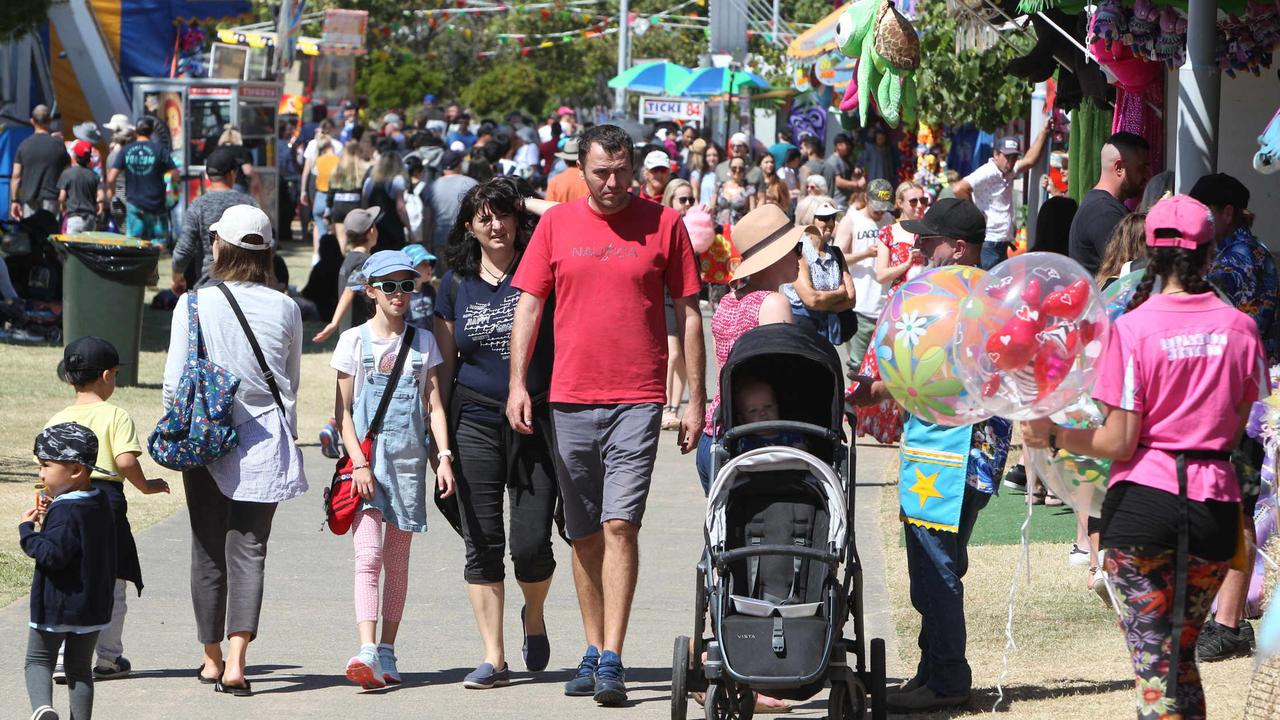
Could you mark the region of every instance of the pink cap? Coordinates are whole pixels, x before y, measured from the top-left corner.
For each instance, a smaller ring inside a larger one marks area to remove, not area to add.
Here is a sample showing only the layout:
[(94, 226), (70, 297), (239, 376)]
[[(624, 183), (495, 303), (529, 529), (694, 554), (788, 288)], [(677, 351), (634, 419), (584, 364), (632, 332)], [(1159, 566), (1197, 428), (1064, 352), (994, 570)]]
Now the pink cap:
[(90, 142), (83, 140), (77, 140), (72, 144), (71, 151), (76, 158), (86, 158), (91, 156), (93, 150), (93, 146)]
[(556, 113), (561, 116), (566, 115), (576, 115), (576, 113), (571, 107), (561, 105)]
[(1160, 201), (1150, 209), (1145, 220), (1146, 244), (1150, 247), (1174, 247), (1191, 250), (1211, 242), (1214, 238), (1214, 222), (1210, 210), (1200, 202), (1186, 195), (1175, 195)]

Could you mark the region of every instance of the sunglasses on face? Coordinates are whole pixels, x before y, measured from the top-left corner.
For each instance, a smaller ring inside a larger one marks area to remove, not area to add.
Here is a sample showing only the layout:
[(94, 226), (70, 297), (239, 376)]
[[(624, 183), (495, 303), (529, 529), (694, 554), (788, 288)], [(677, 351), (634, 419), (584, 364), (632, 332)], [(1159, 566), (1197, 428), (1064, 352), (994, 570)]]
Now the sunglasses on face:
[(690, 205), (694, 203), (694, 199), (691, 197), (678, 197), (674, 199), (674, 203), (681, 204), (688, 204)]
[(905, 199), (911, 207), (923, 206), (928, 207), (931, 201), (928, 196), (918, 197)]
[(745, 170), (745, 166), (738, 165), (740, 166), (730, 166), (732, 167), (730, 169), (734, 172), (741, 172)]
[(371, 282), (370, 286), (388, 295), (398, 292), (405, 293), (409, 293), (413, 292), (416, 286), (416, 281), (412, 280), (402, 280), (400, 281), (386, 280), (382, 281)]

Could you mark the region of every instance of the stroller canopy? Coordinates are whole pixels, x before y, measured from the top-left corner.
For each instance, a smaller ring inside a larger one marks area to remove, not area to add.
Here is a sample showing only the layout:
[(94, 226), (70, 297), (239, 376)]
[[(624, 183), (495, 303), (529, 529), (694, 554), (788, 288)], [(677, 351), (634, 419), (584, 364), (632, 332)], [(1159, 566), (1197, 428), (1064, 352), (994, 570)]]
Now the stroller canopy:
[(756, 449), (742, 454), (725, 465), (714, 480), (710, 490), (705, 524), (711, 546), (723, 546), (727, 533), (726, 509), (732, 492), (735, 488), (751, 480), (754, 474), (766, 472), (797, 471), (805, 473), (806, 482), (810, 483), (825, 497), (829, 520), (829, 540), (838, 555), (844, 549), (846, 540), (847, 510), (843, 485), (833, 469), (809, 453), (790, 447), (775, 446)]
[(742, 335), (734, 345), (720, 373), (721, 422), (725, 430), (733, 427), (733, 386), (744, 377), (753, 377), (771, 384), (779, 401), (782, 419), (800, 421), (842, 432), (844, 377), (840, 359), (835, 349), (828, 341), (814, 333), (785, 322), (759, 326)]

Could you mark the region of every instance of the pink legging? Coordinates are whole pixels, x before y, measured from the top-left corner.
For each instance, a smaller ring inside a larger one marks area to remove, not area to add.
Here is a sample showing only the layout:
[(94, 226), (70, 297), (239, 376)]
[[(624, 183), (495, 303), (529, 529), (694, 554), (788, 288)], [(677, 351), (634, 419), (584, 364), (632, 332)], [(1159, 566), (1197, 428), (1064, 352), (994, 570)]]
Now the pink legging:
[(354, 595), (357, 622), (378, 621), (379, 574), (385, 570), (385, 585), (383, 595), (382, 620), (389, 622), (401, 622), (407, 594), (409, 561), (412, 533), (401, 530), (389, 524), (385, 524), (385, 539), (382, 532), (384, 525), (381, 511), (368, 507), (357, 514), (353, 526), (355, 554)]

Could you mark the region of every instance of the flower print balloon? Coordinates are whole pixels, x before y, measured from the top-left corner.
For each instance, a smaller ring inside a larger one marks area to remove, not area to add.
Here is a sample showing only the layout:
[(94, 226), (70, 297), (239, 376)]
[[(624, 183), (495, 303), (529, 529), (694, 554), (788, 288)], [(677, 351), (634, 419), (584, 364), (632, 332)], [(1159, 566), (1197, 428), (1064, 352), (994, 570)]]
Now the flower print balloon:
[(969, 296), (972, 287), (985, 273), (980, 269), (961, 266), (945, 266), (928, 271), (904, 283), (889, 301), (880, 318), (874, 338), (881, 376), (892, 396), (901, 407), (924, 421), (951, 426), (970, 424), (988, 418), (955, 374), (951, 355), (954, 333), (962, 302)]

